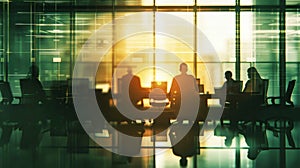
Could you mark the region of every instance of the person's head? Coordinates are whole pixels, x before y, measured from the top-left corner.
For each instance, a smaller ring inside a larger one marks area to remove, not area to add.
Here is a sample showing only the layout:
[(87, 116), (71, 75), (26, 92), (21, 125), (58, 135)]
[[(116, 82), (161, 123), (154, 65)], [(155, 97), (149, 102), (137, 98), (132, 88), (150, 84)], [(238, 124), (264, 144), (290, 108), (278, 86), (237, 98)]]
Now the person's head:
[(232, 72), (231, 71), (227, 71), (226, 70), (225, 75), (226, 80), (228, 80), (232, 78)]
[(33, 78), (38, 78), (39, 74), (39, 70), (38, 66), (34, 65), (33, 65), (29, 67), (29, 71), (28, 74)]
[(256, 78), (260, 78), (260, 76), (256, 68), (254, 67), (250, 67), (250, 69), (249, 67), (247, 71), (248, 77), (249, 78), (251, 79)]
[(132, 68), (130, 67), (127, 68), (127, 73), (130, 74), (132, 74)]
[(180, 72), (182, 73), (186, 73), (188, 71), (188, 67), (186, 63), (181, 63), (180, 66)]

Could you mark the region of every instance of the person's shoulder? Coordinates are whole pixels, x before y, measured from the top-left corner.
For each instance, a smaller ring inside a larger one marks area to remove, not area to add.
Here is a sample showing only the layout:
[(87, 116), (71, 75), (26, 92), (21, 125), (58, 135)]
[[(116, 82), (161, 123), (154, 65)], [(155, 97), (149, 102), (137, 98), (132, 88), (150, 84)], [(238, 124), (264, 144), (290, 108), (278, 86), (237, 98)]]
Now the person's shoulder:
[(173, 78), (175, 79), (179, 78), (183, 75), (177, 75)]
[(189, 74), (188, 77), (194, 79), (196, 78), (192, 75), (190, 74)]

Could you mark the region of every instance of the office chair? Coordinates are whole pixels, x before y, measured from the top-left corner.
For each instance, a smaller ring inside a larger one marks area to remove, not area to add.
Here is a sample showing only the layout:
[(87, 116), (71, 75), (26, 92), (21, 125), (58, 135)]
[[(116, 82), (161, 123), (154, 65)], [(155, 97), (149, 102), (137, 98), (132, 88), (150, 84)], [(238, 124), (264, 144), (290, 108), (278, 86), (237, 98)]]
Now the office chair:
[[(274, 114), (276, 115), (271, 116), (271, 118), (267, 120), (268, 122), (267, 129), (273, 131), (273, 135), (277, 137), (280, 135), (278, 135), (282, 129), (285, 129), (286, 134), (289, 145), (294, 148), (296, 147), (295, 144), (294, 140), (292, 136), (291, 131), (294, 127), (294, 122), (289, 119), (285, 117), (275, 116), (278, 114)], [(271, 104), (268, 104), (267, 110), (274, 111), (276, 111), (274, 109), (275, 107), (277, 112), (278, 108), (280, 112), (284, 111), (290, 108), (294, 108), (294, 105), (291, 99), (292, 94), (295, 86), (296, 80), (291, 80), (290, 82), (289, 80), (288, 86), (286, 92), (284, 96), (284, 104), (282, 107), (278, 102), (277, 104), (275, 100), (281, 99), (281, 97), (279, 96), (267, 97), (267, 100), (271, 100)], [(280, 127), (280, 121), (282, 121), (285, 123), (287, 122), (288, 126), (284, 126), (284, 128)], [(273, 121), (274, 124), (273, 125), (269, 124)]]
[(248, 152), (248, 158), (252, 160), (256, 159), (261, 150), (267, 149), (269, 145), (268, 142), (266, 135), (266, 128), (267, 122), (258, 120), (258, 116), (261, 111), (261, 107), (265, 107), (267, 103), (266, 98), (267, 100), (267, 95), (269, 84), (269, 79), (261, 79), (263, 80), (263, 84), (262, 89), (259, 93), (251, 95), (252, 99), (250, 100), (253, 101), (255, 107), (254, 107), (249, 111), (253, 114), (251, 115), (250, 120), (246, 120), (240, 124), (239, 125), (239, 132), (244, 135), (246, 143), (247, 143), (249, 147)]
[(45, 99), (46, 101), (46, 96), (42, 86), (40, 82), (36, 79), (27, 78), (25, 79), (20, 79), (21, 97), (21, 104), (35, 104), (44, 103)]
[[(292, 101), (291, 100), (292, 92), (293, 92), (296, 80), (292, 80), (290, 81), (289, 81), (287, 89), (284, 97), (286, 107), (287, 106), (294, 107), (294, 105)], [(281, 98), (280, 96), (275, 96), (271, 97), (267, 97), (266, 100), (268, 105), (273, 105), (271, 106), (278, 105), (280, 104), (276, 104), (275, 100), (277, 100)], [(269, 104), (268, 100), (271, 100), (271, 104)]]
[(46, 99), (46, 96), (42, 86), (40, 82), (36, 79), (27, 78), (25, 79), (19, 79), (21, 91), (21, 99), (20, 103), (24, 109), (24, 113), (26, 113), (26, 120), (24, 120), (21, 127), (22, 131), (22, 135), (20, 144), (20, 148), (23, 149), (33, 149), (38, 146), (41, 140), (42, 134), (42, 133), (47, 131), (48, 129), (46, 127), (47, 121), (42, 118), (40, 118), (42, 115), (43, 111), (41, 111), (41, 105), (39, 104), (44, 104)]
[(2, 118), (1, 123), (2, 130), (2, 134), (0, 138), (0, 146), (5, 145), (3, 144), (8, 144), (11, 136), (12, 132), (13, 129), (17, 128), (18, 124), (17, 122), (10, 120), (10, 118), (11, 118), (9, 113), (12, 112), (10, 108), (12, 103), (14, 99), (18, 99), (20, 103), (20, 97), (13, 97), (13, 95), (9, 83), (4, 81), (0, 81), (0, 91), (2, 96), (2, 100), (0, 103), (1, 108), (5, 110), (4, 111), (2, 115), (5, 115), (0, 118)]

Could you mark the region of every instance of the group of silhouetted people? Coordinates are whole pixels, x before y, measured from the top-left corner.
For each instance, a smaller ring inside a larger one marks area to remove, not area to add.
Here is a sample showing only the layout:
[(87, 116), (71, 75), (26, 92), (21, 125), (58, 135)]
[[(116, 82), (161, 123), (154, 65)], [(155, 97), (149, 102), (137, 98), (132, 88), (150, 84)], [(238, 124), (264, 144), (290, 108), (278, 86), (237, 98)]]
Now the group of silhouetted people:
[[(263, 80), (255, 67), (250, 67), (247, 71), (248, 76), (249, 80), (247, 81), (243, 90), (240, 94), (239, 91), (232, 92), (234, 86), (233, 85), (234, 81), (232, 78), (232, 74), (229, 70), (225, 72), (225, 77), (227, 81), (225, 82), (223, 87), (226, 87), (227, 91), (226, 93), (229, 94), (228, 99), (230, 106), (229, 110), (230, 116), (230, 128), (231, 132), (226, 136), (225, 143), (226, 146), (231, 146), (232, 140), (234, 137), (235, 133), (239, 133), (243, 135), (248, 146), (249, 146), (248, 155), (248, 159), (255, 159), (261, 150), (262, 149), (268, 146), (268, 141), (267, 143), (265, 128), (264, 130), (261, 126), (257, 126), (251, 119), (257, 114), (255, 114), (259, 106), (264, 103), (264, 99), (263, 95), (265, 91), (265, 85)], [(244, 122), (242, 124), (238, 124), (238, 119), (239, 117), (243, 118)], [(230, 94), (234, 94), (233, 95), (230, 99)], [(240, 117), (243, 115), (245, 117)]]

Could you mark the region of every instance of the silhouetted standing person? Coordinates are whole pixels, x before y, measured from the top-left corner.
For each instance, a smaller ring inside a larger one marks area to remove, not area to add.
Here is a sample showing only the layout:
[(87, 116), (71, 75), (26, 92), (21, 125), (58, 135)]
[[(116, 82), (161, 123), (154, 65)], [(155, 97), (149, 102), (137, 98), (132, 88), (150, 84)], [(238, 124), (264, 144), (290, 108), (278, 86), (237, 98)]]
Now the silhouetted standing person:
[[(179, 109), (187, 109), (186, 114), (186, 118), (182, 118), (185, 119), (190, 119), (188, 113), (193, 113), (193, 109), (190, 108), (194, 101), (199, 97), (198, 92), (198, 87), (195, 80), (194, 76), (187, 74), (188, 68), (187, 64), (186, 63), (182, 63), (181, 62), (179, 71), (180, 69), (181, 74), (178, 75), (173, 78), (172, 84), (170, 90), (170, 95), (171, 99), (175, 97), (177, 104), (174, 108), (175, 108), (177, 114), (179, 111)], [(196, 99), (194, 98), (197, 97)]]
[[(197, 149), (194, 147), (198, 145), (195, 143), (194, 138), (199, 135), (199, 129), (196, 121), (198, 112), (200, 99), (199, 100), (198, 87), (194, 76), (187, 74), (188, 68), (187, 63), (181, 63), (179, 69), (181, 73), (173, 78), (172, 84), (170, 90), (171, 107), (177, 115), (177, 119), (178, 123), (173, 125), (169, 133), (170, 138), (173, 145), (174, 143), (173, 149), (173, 153), (181, 157), (180, 162), (180, 166), (187, 166), (187, 161), (186, 157), (192, 156), (197, 153)], [(187, 126), (181, 121), (188, 120), (192, 128), (190, 130), (186, 130)], [(183, 134), (185, 136), (180, 138)]]

